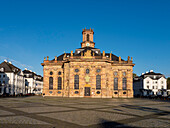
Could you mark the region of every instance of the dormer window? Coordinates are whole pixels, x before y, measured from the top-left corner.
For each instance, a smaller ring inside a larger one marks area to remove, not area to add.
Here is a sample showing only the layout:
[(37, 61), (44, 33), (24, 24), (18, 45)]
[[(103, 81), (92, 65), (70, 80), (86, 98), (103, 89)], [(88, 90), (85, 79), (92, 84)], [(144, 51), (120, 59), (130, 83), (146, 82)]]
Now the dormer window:
[(4, 68), (1, 68), (0, 71), (3, 72), (4, 72)]

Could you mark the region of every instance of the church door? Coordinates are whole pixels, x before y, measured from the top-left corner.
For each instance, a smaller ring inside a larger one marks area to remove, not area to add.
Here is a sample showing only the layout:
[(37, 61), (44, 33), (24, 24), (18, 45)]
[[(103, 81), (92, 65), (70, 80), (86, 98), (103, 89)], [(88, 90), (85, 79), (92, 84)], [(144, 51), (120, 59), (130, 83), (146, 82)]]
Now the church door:
[(83, 95), (87, 96), (90, 96), (90, 87), (85, 87), (85, 94)]

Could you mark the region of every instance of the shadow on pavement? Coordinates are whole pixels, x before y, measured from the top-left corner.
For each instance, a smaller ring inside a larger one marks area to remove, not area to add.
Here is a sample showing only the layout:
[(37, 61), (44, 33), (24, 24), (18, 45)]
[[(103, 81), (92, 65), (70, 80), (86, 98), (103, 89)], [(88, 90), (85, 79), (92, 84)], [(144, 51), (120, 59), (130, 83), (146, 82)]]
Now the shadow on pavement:
[(140, 106), (132, 105), (121, 105), (121, 107), (128, 108), (129, 109), (133, 109), (137, 110), (150, 112), (161, 113), (165, 113), (169, 114), (170, 112), (162, 110), (155, 108), (144, 107)]
[(100, 119), (100, 124), (98, 124), (98, 128), (112, 128), (119, 127), (123, 128), (121, 127), (126, 128), (133, 128), (135, 127), (128, 126), (124, 124), (119, 123), (114, 121), (104, 120), (106, 119)]

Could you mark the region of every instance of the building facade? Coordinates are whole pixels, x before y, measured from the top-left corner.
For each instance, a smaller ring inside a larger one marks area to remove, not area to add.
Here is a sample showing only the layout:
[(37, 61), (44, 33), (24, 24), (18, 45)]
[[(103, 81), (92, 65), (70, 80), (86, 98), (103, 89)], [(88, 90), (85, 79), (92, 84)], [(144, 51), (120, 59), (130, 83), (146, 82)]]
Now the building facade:
[(43, 77), (40, 75), (35, 74), (37, 73), (30, 71), (32, 70), (27, 70), (25, 67), (25, 70), (23, 72), (25, 78), (26, 92), (27, 93), (42, 94), (43, 86)]
[(122, 97), (126, 97), (130, 98), (133, 97), (133, 67), (134, 65), (132, 61), (132, 56), (130, 59), (129, 55), (126, 61), (118, 57), (111, 53), (105, 53), (105, 51), (101, 52), (99, 48), (95, 48), (95, 44), (93, 41), (93, 33), (94, 35), (93, 29), (83, 29), (82, 36), (83, 34), (83, 40), (81, 44), (81, 48), (76, 49), (75, 52), (71, 51), (71, 53), (65, 53), (57, 57), (56, 55), (53, 60), (49, 60), (49, 57), (45, 58), (42, 64), (44, 73), (44, 80), (43, 95), (47, 96), (70, 97), (86, 97), (103, 98)]
[(160, 73), (156, 73), (152, 71), (154, 70), (150, 70), (150, 72), (142, 73), (143, 74), (139, 77), (135, 77), (134, 80), (133, 85), (134, 85), (133, 89), (134, 87), (134, 95), (137, 96), (146, 96), (159, 95), (166, 96), (167, 85), (166, 79), (164, 75)]
[(25, 94), (25, 81), (24, 76), (22, 70), (13, 65), (11, 62), (7, 62), (6, 60), (0, 64), (0, 95), (12, 95)]

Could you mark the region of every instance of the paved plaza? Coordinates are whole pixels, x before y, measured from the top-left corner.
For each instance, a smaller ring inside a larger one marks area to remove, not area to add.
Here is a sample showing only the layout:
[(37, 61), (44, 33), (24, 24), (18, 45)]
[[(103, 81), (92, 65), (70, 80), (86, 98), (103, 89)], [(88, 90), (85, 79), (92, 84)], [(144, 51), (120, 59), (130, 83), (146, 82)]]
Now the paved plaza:
[(93, 128), (100, 128), (123, 127), (170, 127), (170, 102), (161, 101), (157, 100), (145, 99), (103, 99), (81, 98), (68, 98), (46, 97), (44, 98), (40, 96), (33, 96), (31, 97), (7, 98), (0, 98), (0, 128), (64, 128), (78, 128), (88, 127)]

